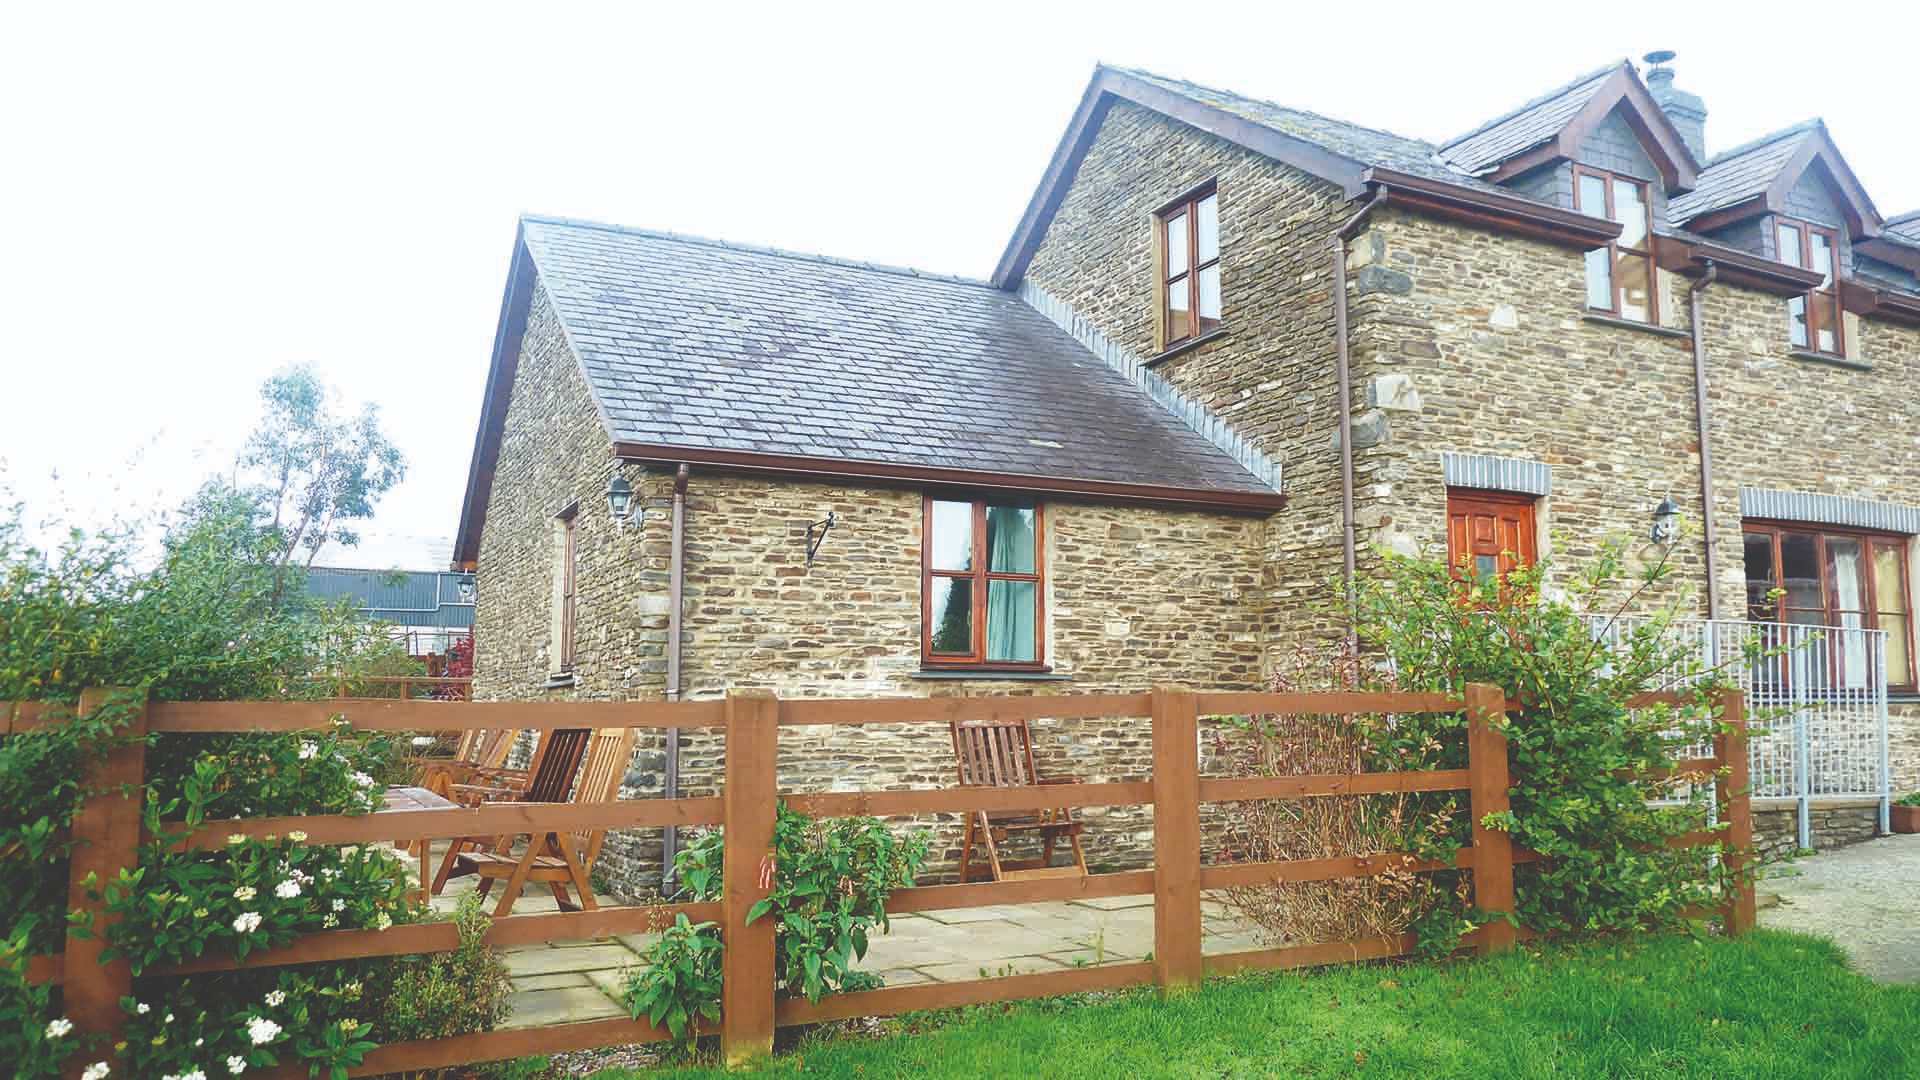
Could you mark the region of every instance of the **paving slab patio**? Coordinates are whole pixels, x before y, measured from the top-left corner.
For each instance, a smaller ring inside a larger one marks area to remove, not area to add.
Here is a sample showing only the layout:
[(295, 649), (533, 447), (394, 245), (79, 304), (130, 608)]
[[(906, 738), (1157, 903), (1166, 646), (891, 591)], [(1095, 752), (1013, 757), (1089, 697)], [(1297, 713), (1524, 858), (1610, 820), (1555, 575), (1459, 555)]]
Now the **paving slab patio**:
[[(878, 974), (890, 985), (967, 980), (1142, 960), (1153, 950), (1153, 897), (1127, 896), (913, 913), (893, 917), (889, 934), (874, 936), (861, 968)], [(625, 934), (614, 937), (512, 947), (500, 950), (513, 981), (511, 1028), (596, 1020), (626, 1015), (619, 997), (653, 935)], [(1268, 944), (1255, 927), (1231, 915), (1214, 897), (1203, 900), (1203, 953), (1210, 955), (1263, 947)], [(451, 911), (476, 882), (471, 877), (454, 880), (431, 904), (436, 911)], [(552, 896), (528, 894), (515, 907), (516, 915), (558, 910)], [(619, 906), (613, 897), (598, 897), (602, 906)]]

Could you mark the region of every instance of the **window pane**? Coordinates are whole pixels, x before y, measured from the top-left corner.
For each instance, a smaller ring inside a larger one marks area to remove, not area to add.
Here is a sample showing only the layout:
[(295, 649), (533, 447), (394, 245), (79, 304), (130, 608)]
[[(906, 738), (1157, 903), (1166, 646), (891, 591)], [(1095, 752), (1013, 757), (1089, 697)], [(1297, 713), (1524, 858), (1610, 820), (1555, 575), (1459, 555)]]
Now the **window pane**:
[(1188, 270), (1188, 218), (1186, 213), (1182, 212), (1166, 220), (1166, 238), (1167, 242), (1166, 261), (1168, 279), (1183, 274)]
[(1803, 296), (1789, 300), (1789, 319), (1790, 343), (1795, 346), (1805, 348), (1810, 340), (1807, 318), (1807, 302)]
[(1175, 341), (1188, 337), (1191, 331), (1189, 309), (1189, 282), (1185, 277), (1168, 285), (1168, 316), (1167, 341)]
[(1622, 224), (1622, 232), (1616, 243), (1622, 246), (1638, 248), (1644, 246), (1647, 229), (1648, 214), (1641, 185), (1630, 181), (1615, 179), (1614, 184), (1615, 219)]
[(1880, 620), (1880, 629), (1887, 631), (1886, 654), (1887, 681), (1892, 685), (1911, 686), (1914, 682), (1911, 629), (1908, 618), (1904, 616), (1883, 616)]
[(1800, 232), (1797, 226), (1781, 224), (1777, 226), (1776, 235), (1777, 253), (1779, 261), (1797, 267), (1804, 266)]
[(1217, 195), (1208, 195), (1199, 202), (1196, 216), (1197, 245), (1196, 262), (1203, 263), (1217, 258), (1219, 253), (1217, 206)]
[[(1821, 612), (1827, 607), (1821, 584), (1821, 574), (1815, 537), (1811, 534), (1799, 533), (1786, 533), (1781, 535), (1781, 566), (1786, 592), (1785, 602), (1788, 608)], [(1804, 621), (1790, 617), (1789, 621)]]
[(1810, 268), (1826, 275), (1822, 284), (1823, 288), (1829, 286), (1833, 280), (1834, 256), (1831, 242), (1825, 234), (1809, 231), (1809, 237), (1812, 259)]
[(1778, 614), (1778, 605), (1770, 596), (1775, 584), (1773, 580), (1773, 545), (1771, 534), (1747, 534), (1744, 538), (1745, 570), (1749, 618), (1760, 621), (1774, 621)]
[(1905, 545), (1894, 543), (1875, 543), (1873, 548), (1876, 600), (1875, 607), (1882, 614), (1907, 614), (1907, 591), (1905, 585)]
[[(1864, 612), (1867, 606), (1863, 543), (1859, 539), (1847, 537), (1828, 537), (1826, 543), (1828, 572), (1832, 591), (1831, 607), (1838, 612)], [(1842, 621), (1841, 625), (1860, 625)]]
[(1624, 318), (1640, 321), (1650, 321), (1652, 309), (1652, 271), (1650, 259), (1645, 256), (1622, 254), (1619, 265), (1620, 316)]
[(1199, 303), (1199, 327), (1203, 332), (1216, 328), (1220, 323), (1221, 309), (1220, 266), (1216, 264), (1198, 271)]
[(1037, 594), (1036, 582), (992, 580), (988, 584), (987, 640), (986, 655), (987, 661), (1030, 662), (1036, 660)]
[(1610, 311), (1614, 308), (1611, 268), (1611, 251), (1607, 248), (1597, 248), (1585, 254), (1587, 293), (1587, 305), (1591, 308)]
[(931, 546), (930, 567), (937, 570), (967, 571), (972, 569), (973, 505), (967, 502), (935, 501), (931, 520), (928, 524), (928, 541)]
[(989, 572), (1035, 573), (1035, 512), (1034, 508), (1003, 505), (989, 505), (986, 512), (986, 540)]
[(1578, 177), (1577, 190), (1577, 204), (1580, 212), (1589, 216), (1606, 218), (1606, 182), (1604, 178), (1583, 174)]
[(929, 588), (933, 591), (929, 602), (930, 634), (932, 651), (939, 654), (968, 655), (972, 654), (972, 578), (936, 577), (929, 578)]

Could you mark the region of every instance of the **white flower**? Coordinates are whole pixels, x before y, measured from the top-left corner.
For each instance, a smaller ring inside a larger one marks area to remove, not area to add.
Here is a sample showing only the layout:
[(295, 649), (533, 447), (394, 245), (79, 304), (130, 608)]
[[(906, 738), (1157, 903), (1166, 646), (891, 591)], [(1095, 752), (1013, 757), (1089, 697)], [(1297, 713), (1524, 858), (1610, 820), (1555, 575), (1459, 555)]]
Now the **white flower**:
[(351, 858), (357, 856), (361, 849), (360, 845), (349, 845), (340, 849), (342, 857)]
[(262, 922), (261, 916), (256, 912), (244, 912), (234, 920), (232, 925), (235, 932), (245, 934), (249, 934), (258, 930)]
[(391, 918), (386, 912), (382, 911), (377, 914), (372, 927), (378, 931), (383, 931), (389, 928), (393, 925)]
[(73, 1028), (72, 1022), (66, 1018), (60, 1018), (51, 1021), (46, 1025), (45, 1036), (50, 1039), (59, 1038), (69, 1034)]
[(208, 1080), (203, 1070), (195, 1069), (186, 1073), (180, 1074), (179, 1080)]
[(238, 1075), (244, 1072), (246, 1068), (246, 1062), (244, 1058), (236, 1055), (228, 1058), (226, 1064), (230, 1073), (234, 1075)]
[(197, 1037), (193, 1045), (197, 1048), (204, 1045), (204, 1037)]
[(369, 787), (373, 786), (375, 782), (373, 778), (364, 772), (356, 771), (351, 774), (351, 778), (355, 784), (361, 787)]
[(175, 1018), (173, 1012), (167, 1012), (163, 1018), (163, 1024), (172, 1024)]
[(136, 1008), (136, 1012), (140, 1015), (147, 1015), (150, 1011), (150, 1005), (143, 1003), (137, 1003)]
[(299, 758), (302, 760), (308, 760), (313, 758), (318, 752), (318, 745), (311, 741), (302, 741), (299, 750)]
[(256, 888), (249, 886), (242, 886), (234, 891), (234, 898), (244, 903), (252, 900), (257, 894)]
[(322, 925), (324, 929), (331, 929), (337, 927), (339, 922), (339, 917), (335, 914), (329, 913), (324, 916)]
[(277, 1007), (283, 1003), (286, 997), (285, 992), (277, 989), (266, 994), (264, 998), (265, 1004), (271, 1007)]
[(259, 1017), (251, 1017), (247, 1023), (247, 1034), (254, 1045), (266, 1045), (278, 1037), (281, 1032), (281, 1027), (273, 1021)]
[(82, 1080), (104, 1080), (110, 1073), (110, 1067), (106, 1061), (100, 1061), (88, 1066), (82, 1073)]
[(228, 835), (227, 842), (230, 845), (239, 845), (245, 843), (247, 838), (244, 834), (236, 833)]
[(301, 888), (299, 883), (292, 879), (281, 881), (275, 888), (275, 895), (282, 899), (292, 899), (301, 895)]
[(338, 876), (340, 872), (338, 868), (332, 867), (324, 867), (321, 871), (321, 876), (326, 879), (330, 880)]
[(301, 830), (293, 830), (288, 833), (288, 838), (292, 841), (298, 843), (305, 842), (308, 838), (308, 834)]
[(344, 898), (335, 898), (331, 904), (332, 911), (337, 912), (343, 911), (346, 905)]

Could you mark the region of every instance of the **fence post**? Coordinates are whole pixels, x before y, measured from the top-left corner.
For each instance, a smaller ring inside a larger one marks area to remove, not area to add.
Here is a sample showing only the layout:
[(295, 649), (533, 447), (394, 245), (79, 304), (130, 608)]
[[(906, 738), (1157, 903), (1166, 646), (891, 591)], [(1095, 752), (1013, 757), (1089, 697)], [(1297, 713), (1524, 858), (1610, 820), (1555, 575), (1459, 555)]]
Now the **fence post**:
[(1757, 920), (1755, 886), (1751, 873), (1752, 822), (1750, 802), (1752, 788), (1744, 695), (1738, 688), (1720, 691), (1722, 732), (1715, 735), (1715, 754), (1723, 767), (1716, 771), (1716, 800), (1726, 826), (1722, 861), (1734, 890), (1724, 900), (1723, 919), (1728, 937), (1738, 936), (1753, 928)]
[[(122, 870), (136, 867), (141, 828), (147, 706), (143, 693), (136, 700), (137, 710), (122, 733), (133, 740), (115, 747), (82, 777), (83, 803), (70, 828), (75, 845), (70, 864), (68, 907), (93, 914), (90, 936), (82, 938), (69, 931), (63, 947), (64, 1012), (81, 1034), (105, 1036), (104, 1049), (69, 1061), (67, 1075), (75, 1076), (90, 1061), (107, 1059), (117, 1076), (123, 1071), (110, 1047), (120, 1039), (125, 1017), (119, 999), (132, 994), (132, 975), (125, 957), (103, 964), (99, 957), (107, 946), (104, 933), (112, 918), (87, 894), (90, 875), (99, 889), (116, 880)], [(81, 692), (80, 715), (95, 713), (111, 701), (125, 701), (136, 692), (122, 689), (92, 689)]]
[(725, 784), (723, 794), (724, 857), (722, 898), (724, 944), (722, 982), (721, 1046), (725, 1062), (732, 1067), (772, 1054), (775, 1025), (775, 919), (764, 916), (749, 926), (746, 921), (750, 908), (771, 892), (777, 800), (777, 698), (767, 690), (728, 691), (725, 707)]
[(1470, 809), (1474, 855), (1473, 886), (1476, 908), (1485, 913), (1498, 913), (1502, 917), (1481, 927), (1479, 951), (1484, 955), (1512, 950), (1517, 930), (1507, 919), (1515, 913), (1512, 842), (1508, 831), (1484, 826), (1487, 815), (1509, 811), (1509, 774), (1505, 693), (1500, 687), (1483, 684), (1469, 684), (1465, 696), (1468, 715), (1468, 751), (1470, 782)]
[(1200, 853), (1197, 699), (1186, 687), (1160, 686), (1152, 692), (1155, 899), (1154, 914), (1154, 952), (1157, 981), (1163, 993), (1198, 987), (1203, 977), (1201, 950)]

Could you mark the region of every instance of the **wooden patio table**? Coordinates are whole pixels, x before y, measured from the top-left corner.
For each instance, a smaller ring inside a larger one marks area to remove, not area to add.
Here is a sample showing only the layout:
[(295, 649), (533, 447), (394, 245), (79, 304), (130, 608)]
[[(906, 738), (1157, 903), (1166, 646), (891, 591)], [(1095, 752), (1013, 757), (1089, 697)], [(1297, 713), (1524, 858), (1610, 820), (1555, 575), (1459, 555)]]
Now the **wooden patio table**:
[[(391, 786), (386, 789), (384, 796), (385, 805), (381, 813), (397, 813), (427, 810), (460, 809), (460, 805), (424, 787), (412, 786)], [(420, 886), (419, 895), (422, 902), (426, 902), (428, 884), (432, 880), (430, 870), (431, 842), (424, 839), (417, 841), (420, 864)], [(396, 846), (410, 846), (397, 841)]]

